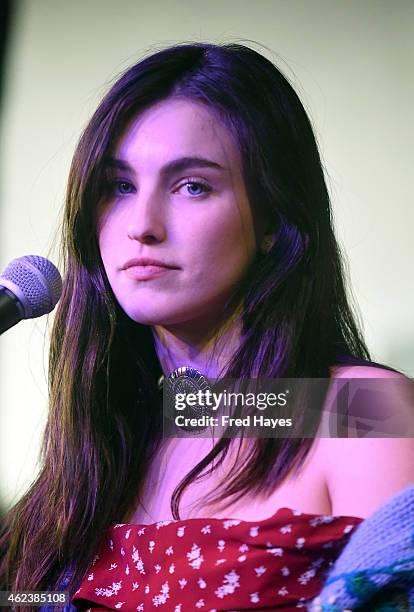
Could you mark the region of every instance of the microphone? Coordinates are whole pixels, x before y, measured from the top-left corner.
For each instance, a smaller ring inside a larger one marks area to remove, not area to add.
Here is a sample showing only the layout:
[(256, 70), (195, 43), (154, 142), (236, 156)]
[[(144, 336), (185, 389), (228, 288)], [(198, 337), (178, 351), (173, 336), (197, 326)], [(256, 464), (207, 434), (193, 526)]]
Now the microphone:
[(37, 318), (52, 311), (56, 305), (62, 293), (62, 281), (60, 273), (53, 263), (44, 257), (33, 255), (27, 255), (12, 260), (3, 271), (0, 276), (0, 334), (6, 331), (23, 319)]

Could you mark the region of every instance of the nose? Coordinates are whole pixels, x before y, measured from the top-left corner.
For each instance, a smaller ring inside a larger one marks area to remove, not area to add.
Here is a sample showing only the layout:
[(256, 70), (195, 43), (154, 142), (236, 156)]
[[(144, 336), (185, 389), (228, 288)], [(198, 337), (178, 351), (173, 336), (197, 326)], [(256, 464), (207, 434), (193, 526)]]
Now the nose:
[(127, 228), (127, 235), (132, 240), (136, 240), (145, 244), (157, 243), (165, 240), (166, 234), (166, 229), (162, 209), (162, 202), (154, 196), (150, 196), (144, 197), (138, 194), (134, 200)]

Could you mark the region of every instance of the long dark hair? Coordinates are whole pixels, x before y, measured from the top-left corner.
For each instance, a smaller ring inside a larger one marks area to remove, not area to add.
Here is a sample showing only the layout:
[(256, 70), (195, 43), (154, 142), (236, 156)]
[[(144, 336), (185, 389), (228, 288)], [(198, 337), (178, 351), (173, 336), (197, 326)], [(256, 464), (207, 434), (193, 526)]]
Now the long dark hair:
[[(148, 467), (163, 435), (157, 380), (161, 372), (150, 328), (131, 321), (118, 305), (104, 271), (96, 237), (96, 206), (103, 196), (106, 161), (132, 119), (155, 103), (177, 95), (203, 104), (219, 116), (233, 134), (241, 152), (245, 185), (253, 210), (264, 210), (276, 236), (269, 254), (258, 257), (242, 288), (243, 304), (243, 339), (225, 373), (229, 377), (330, 377), (329, 367), (350, 358), (371, 359), (346, 295), (344, 266), (332, 225), (331, 208), (318, 149), (308, 116), (288, 80), (273, 63), (251, 48), (238, 44), (184, 43), (155, 52), (127, 70), (106, 95), (84, 131), (74, 155), (68, 184), (63, 232), (64, 289), (54, 319), (50, 351), (50, 403), (42, 450), (42, 469), (30, 489), (5, 516), (0, 544), (3, 556), (0, 568), (0, 586), (11, 590), (57, 588), (68, 566), (75, 568), (68, 588), (73, 594), (91, 562), (105, 530), (128, 515), (137, 506)], [(302, 463), (313, 439), (256, 439), (249, 460), (216, 498), (221, 499), (270, 485), (275, 488), (293, 467)], [(183, 480), (172, 498), (173, 515), (179, 518), (178, 503), (183, 490), (218, 455), (224, 457), (230, 441), (224, 438)]]

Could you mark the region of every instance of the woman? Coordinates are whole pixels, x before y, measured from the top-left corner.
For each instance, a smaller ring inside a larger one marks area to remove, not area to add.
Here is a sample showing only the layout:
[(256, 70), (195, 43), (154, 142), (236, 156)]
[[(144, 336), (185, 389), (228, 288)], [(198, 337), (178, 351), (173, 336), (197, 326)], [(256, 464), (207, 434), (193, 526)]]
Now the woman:
[[(217, 609), (294, 609), (318, 593), (319, 573), (336, 557), (353, 528), (405, 485), (413, 481), (414, 445), (410, 439), (332, 439), (315, 437), (263, 438), (237, 444), (232, 439), (164, 438), (158, 380), (185, 364), (209, 377), (256, 378), (402, 377), (399, 373), (372, 363), (346, 297), (342, 264), (332, 226), (329, 199), (314, 135), (304, 108), (287, 80), (272, 63), (247, 46), (199, 44), (181, 44), (157, 52), (131, 67), (113, 86), (86, 127), (75, 153), (69, 177), (64, 225), (64, 289), (54, 320), (50, 356), (50, 407), (43, 445), (43, 467), (33, 486), (5, 518), (2, 539), (1, 585), (10, 590), (60, 590), (64, 584), (78, 606), (141, 611), (164, 606), (164, 610)], [(281, 535), (289, 545), (291, 567), (280, 561)], [(195, 540), (195, 529), (207, 538), (205, 553)], [(146, 265), (141, 257), (159, 261), (161, 266)], [(285, 586), (294, 574), (296, 591)], [(253, 582), (242, 574), (248, 566)], [(299, 418), (301, 406), (296, 406), (293, 418)]]

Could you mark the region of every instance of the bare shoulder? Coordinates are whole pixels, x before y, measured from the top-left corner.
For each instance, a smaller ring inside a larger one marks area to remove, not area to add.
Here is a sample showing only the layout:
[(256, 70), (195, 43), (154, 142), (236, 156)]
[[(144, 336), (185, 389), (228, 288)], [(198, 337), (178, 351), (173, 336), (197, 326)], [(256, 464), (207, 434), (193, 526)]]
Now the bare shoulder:
[[(414, 437), (360, 437), (338, 438), (331, 437), (321, 440), (321, 450), (325, 472), (325, 477), (330, 497), (332, 514), (365, 517), (369, 516), (381, 505), (404, 488), (414, 483)], [(412, 381), (403, 374), (373, 366), (350, 366), (337, 366), (332, 373), (333, 378), (362, 378), (369, 379), (380, 378), (407, 381), (410, 385), (398, 385), (399, 399), (405, 403), (409, 412), (414, 416), (414, 401)]]
[(377, 366), (369, 365), (349, 365), (339, 364), (331, 368), (331, 374), (333, 378), (403, 378), (403, 379), (407, 378), (405, 375), (399, 372), (382, 368)]

